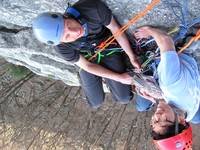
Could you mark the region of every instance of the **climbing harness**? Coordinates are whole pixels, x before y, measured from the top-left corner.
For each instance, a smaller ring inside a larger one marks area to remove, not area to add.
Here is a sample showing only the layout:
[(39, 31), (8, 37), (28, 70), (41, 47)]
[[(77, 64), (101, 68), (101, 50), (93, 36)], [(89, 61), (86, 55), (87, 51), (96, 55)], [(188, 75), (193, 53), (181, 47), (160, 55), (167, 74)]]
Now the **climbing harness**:
[(148, 5), (145, 9), (134, 17), (126, 24), (120, 28), (120, 30), (115, 33), (109, 38), (105, 41), (100, 44), (99, 47), (100, 48), (98, 52), (96, 52), (93, 56), (89, 58), (89, 62), (90, 61), (96, 57), (97, 57), (98, 53), (101, 52), (112, 43), (115, 39), (115, 38), (119, 36), (123, 33), (132, 25), (142, 17), (149, 11), (155, 7), (160, 1), (161, 0), (154, 0), (153, 2)]
[[(97, 59), (97, 60), (98, 65), (101, 61), (103, 57), (104, 59), (104, 57), (112, 55), (112, 54), (117, 52), (121, 52), (125, 51), (121, 48), (109, 48), (105, 49), (105, 54), (101, 52), (98, 52)], [(79, 51), (83, 54), (86, 59), (87, 59), (93, 56), (93, 54), (97, 51), (99, 50), (97, 50), (92, 53), (91, 51), (83, 50)]]

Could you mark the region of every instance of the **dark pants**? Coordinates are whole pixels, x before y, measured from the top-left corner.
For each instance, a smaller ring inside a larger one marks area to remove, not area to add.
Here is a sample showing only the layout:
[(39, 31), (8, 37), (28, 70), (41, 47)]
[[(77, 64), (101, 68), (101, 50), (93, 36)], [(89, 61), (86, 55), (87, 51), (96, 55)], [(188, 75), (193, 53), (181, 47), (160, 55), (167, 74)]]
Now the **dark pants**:
[[(105, 96), (105, 94), (103, 90), (102, 82), (102, 78), (98, 76), (94, 75), (83, 70), (81, 70), (79, 74), (80, 74), (81, 81), (82, 87), (86, 96), (88, 102), (91, 107), (96, 108), (100, 107), (104, 100)], [(130, 85), (126, 85), (116, 81), (109, 79), (105, 79), (106, 83), (108, 86), (112, 94), (113, 100), (117, 102), (123, 104), (125, 104), (129, 103), (133, 96), (133, 94), (131, 91), (131, 87)], [(118, 73), (122, 73), (126, 72), (126, 66), (124, 62), (123, 56), (119, 53), (114, 53), (113, 55), (104, 57), (101, 62), (100, 65), (106, 68)], [(136, 96), (136, 109), (139, 111), (147, 111), (153, 105), (150, 101), (143, 98), (139, 96)]]
[[(98, 108), (102, 104), (104, 100), (105, 94), (103, 90), (102, 82), (102, 78), (98, 76), (94, 75), (83, 70), (81, 70), (80, 73), (81, 83), (87, 99), (91, 107)], [(116, 81), (109, 79), (105, 78), (106, 83), (108, 86), (112, 94), (113, 98), (113, 100), (122, 104), (127, 104), (132, 99), (133, 95), (131, 91), (131, 87), (130, 85), (126, 85)], [(115, 53), (110, 56), (105, 56), (101, 61), (99, 65), (100, 65), (108, 69), (118, 73), (122, 73), (126, 72), (126, 66), (124, 62), (123, 56), (119, 53)]]

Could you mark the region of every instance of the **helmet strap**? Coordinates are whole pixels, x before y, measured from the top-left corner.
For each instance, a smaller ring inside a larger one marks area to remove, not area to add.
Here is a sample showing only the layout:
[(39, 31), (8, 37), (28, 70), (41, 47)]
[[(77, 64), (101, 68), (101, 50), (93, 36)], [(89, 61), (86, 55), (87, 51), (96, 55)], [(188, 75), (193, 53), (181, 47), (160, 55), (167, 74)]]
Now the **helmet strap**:
[(68, 6), (66, 10), (65, 11), (64, 16), (67, 17), (72, 18), (76, 20), (80, 23), (84, 30), (84, 36), (83, 34), (84, 37), (88, 35), (88, 26), (85, 19), (81, 17), (81, 15), (79, 11), (73, 7), (72, 7), (70, 3), (68, 3)]
[(179, 131), (179, 127), (178, 114), (177, 115), (176, 111), (174, 111), (175, 115), (175, 135), (177, 135)]

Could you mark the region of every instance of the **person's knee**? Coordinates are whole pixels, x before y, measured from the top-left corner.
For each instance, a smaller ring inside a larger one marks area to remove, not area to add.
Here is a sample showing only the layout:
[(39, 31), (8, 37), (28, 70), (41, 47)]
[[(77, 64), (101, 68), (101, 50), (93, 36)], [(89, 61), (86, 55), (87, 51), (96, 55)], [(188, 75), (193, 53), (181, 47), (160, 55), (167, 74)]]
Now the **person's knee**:
[(136, 105), (136, 110), (139, 112), (144, 112), (150, 110), (151, 106), (152, 105)]
[(135, 98), (136, 108), (137, 111), (142, 112), (151, 110), (151, 108), (152, 108), (154, 104), (150, 101), (142, 97), (137, 95)]
[(128, 95), (120, 95), (116, 96), (116, 102), (122, 104), (127, 104), (132, 100), (133, 96), (132, 94)]
[(91, 104), (93, 105), (89, 104), (90, 107), (94, 109), (98, 109), (102, 104)]

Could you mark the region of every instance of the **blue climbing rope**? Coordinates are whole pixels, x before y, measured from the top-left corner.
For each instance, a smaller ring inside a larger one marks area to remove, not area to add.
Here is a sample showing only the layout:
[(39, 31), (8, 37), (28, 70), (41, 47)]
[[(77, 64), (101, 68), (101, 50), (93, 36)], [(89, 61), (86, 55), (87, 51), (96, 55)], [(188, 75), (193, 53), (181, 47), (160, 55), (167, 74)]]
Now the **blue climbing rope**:
[[(190, 14), (188, 0), (182, 0), (182, 3), (176, 0), (173, 0), (173, 3), (172, 0), (164, 0), (163, 2), (170, 8), (171, 8), (173, 13), (180, 21), (179, 29), (179, 33), (173, 37), (174, 42), (176, 42), (181, 39), (185, 36), (189, 29), (190, 28), (194, 25), (198, 23), (200, 23), (200, 17), (199, 17), (192, 19), (192, 16)], [(176, 11), (177, 9), (178, 11), (178, 12)], [(181, 15), (178, 15), (179, 14)]]

